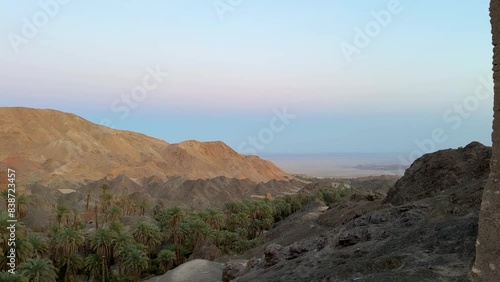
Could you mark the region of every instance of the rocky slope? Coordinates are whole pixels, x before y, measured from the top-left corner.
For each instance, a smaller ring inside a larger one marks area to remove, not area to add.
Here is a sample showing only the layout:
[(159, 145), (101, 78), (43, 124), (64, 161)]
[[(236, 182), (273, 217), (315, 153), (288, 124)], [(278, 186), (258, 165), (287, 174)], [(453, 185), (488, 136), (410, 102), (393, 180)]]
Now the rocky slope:
[(51, 186), (66, 187), (74, 183), (82, 183), (85, 179), (96, 180), (106, 177), (115, 177), (123, 173), (131, 178), (138, 178), (154, 176), (164, 179), (170, 176), (181, 176), (191, 180), (212, 178), (220, 176), (239, 179), (248, 179), (257, 183), (277, 179), (282, 180), (290, 177), (272, 163), (253, 156), (245, 156), (237, 153), (222, 142), (206, 142), (188, 141), (177, 144), (173, 144), (138, 133), (114, 129), (94, 124), (78, 116), (53, 110), (46, 110), (26, 108), (0, 108), (0, 162), (2, 171), (7, 167), (18, 169), (18, 183), (28, 184), (35, 182)]
[[(464, 148), (436, 152), (417, 159), (404, 175), (389, 192), (386, 199), (364, 192), (347, 201), (336, 204), (307, 224), (304, 220), (305, 212), (296, 226), (305, 229), (308, 225), (311, 229), (309, 237), (292, 243), (270, 238), (269, 245), (257, 254), (254, 249), (248, 253), (245, 261), (228, 262), (224, 270), (223, 281), (316, 281), (320, 282), (335, 281), (470, 281), (469, 274), (474, 260), (481, 195), (488, 178), (491, 149), (478, 143), (472, 143)], [(289, 232), (295, 232), (293, 227), (290, 231), (281, 229), (281, 237), (286, 237)]]
[(92, 181), (80, 187), (73, 189), (51, 189), (40, 184), (34, 184), (28, 185), (26, 191), (29, 201), (29, 212), (25, 224), (31, 228), (47, 226), (54, 221), (55, 216), (53, 207), (57, 204), (79, 209), (83, 211), (86, 207), (87, 195), (91, 195), (90, 203), (92, 207), (101, 194), (103, 184), (109, 185), (109, 192), (116, 198), (124, 197), (137, 203), (147, 202), (146, 214), (151, 214), (156, 205), (167, 207), (179, 205), (188, 208), (198, 209), (212, 207), (222, 207), (224, 203), (232, 201), (239, 201), (243, 199), (264, 198), (268, 192), (274, 197), (290, 193), (294, 193), (303, 187), (303, 183), (295, 180), (285, 181), (273, 180), (261, 183), (255, 183), (247, 179), (240, 179), (221, 177), (206, 179), (191, 180), (183, 177), (170, 177), (165, 180), (154, 177), (143, 178), (138, 180), (133, 180), (122, 174), (114, 178)]

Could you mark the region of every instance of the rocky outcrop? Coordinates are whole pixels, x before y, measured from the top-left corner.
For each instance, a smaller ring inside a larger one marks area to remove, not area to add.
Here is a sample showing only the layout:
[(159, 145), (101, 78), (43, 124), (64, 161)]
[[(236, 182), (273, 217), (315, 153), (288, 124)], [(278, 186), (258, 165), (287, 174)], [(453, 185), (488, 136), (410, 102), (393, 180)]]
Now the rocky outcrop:
[(203, 259), (211, 261), (213, 261), (217, 259), (222, 256), (222, 252), (210, 239), (206, 239), (197, 243), (193, 250), (193, 252), (189, 258), (189, 260), (198, 259)]
[(399, 205), (418, 200), (435, 196), (442, 191), (458, 187), (471, 185), (473, 186), (482, 185), (481, 181), (488, 177), (489, 173), (489, 166), (491, 155), (491, 148), (485, 146), (477, 142), (473, 142), (463, 148), (443, 150), (433, 153), (424, 155), (415, 161), (405, 172), (404, 176), (396, 182), (394, 188), (390, 189), (383, 203), (390, 203), (394, 205)]
[(499, 281), (500, 277), (500, 189), (499, 183), (500, 179), (500, 97), (500, 0), (491, 0), (490, 5), (490, 13), (493, 39), (494, 53), (493, 59), (494, 99), (494, 116), (492, 140), (493, 142), (493, 155), (491, 165), (491, 173), (488, 184), (485, 189), (483, 197), (479, 226), (479, 234), (476, 246), (476, 259), (474, 267), (472, 270), (473, 276), (476, 281)]
[[(281, 281), (366, 281), (374, 282), (407, 281), (468, 281), (474, 258), (478, 226), (478, 219), (482, 193), (488, 178), (489, 167), (484, 165), (468, 167), (472, 164), (488, 163), (489, 148), (477, 143), (473, 143), (463, 148), (441, 151), (422, 157), (405, 175), (397, 188), (390, 192), (392, 196), (383, 203), (376, 197), (355, 197), (332, 206), (315, 221), (326, 225), (326, 229), (303, 240), (280, 246), (271, 243), (261, 254), (261, 259), (257, 266), (249, 267), (248, 263), (235, 281), (242, 282)], [(464, 168), (472, 170), (466, 173), (475, 175), (474, 181), (466, 181), (457, 173)], [(450, 179), (446, 172), (456, 171), (456, 176)], [(427, 190), (420, 194), (416, 189), (423, 189)], [(281, 225), (287, 226), (286, 220), (277, 227)], [(288, 236), (282, 228), (283, 236)]]
[(223, 265), (221, 264), (209, 261), (197, 259), (185, 263), (172, 270), (161, 276), (148, 279), (142, 282), (198, 282), (221, 281)]

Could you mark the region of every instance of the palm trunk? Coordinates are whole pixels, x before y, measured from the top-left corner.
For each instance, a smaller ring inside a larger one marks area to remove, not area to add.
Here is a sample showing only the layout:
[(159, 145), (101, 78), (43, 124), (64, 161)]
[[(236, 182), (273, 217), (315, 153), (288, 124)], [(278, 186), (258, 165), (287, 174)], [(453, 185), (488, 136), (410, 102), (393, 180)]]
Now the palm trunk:
[(96, 205), (95, 210), (95, 221), (96, 229), (100, 228), (99, 227), (98, 220), (98, 210)]
[(102, 282), (103, 282), (107, 281), (105, 280), (106, 276), (105, 260), (106, 259), (105, 256), (102, 256)]
[(500, 186), (498, 183), (500, 176), (500, 77), (500, 0), (491, 0), (490, 5), (490, 13), (493, 39), (494, 53), (493, 61), (494, 99), (494, 111), (493, 132), (492, 136), (493, 146), (489, 180), (484, 190), (479, 220), (479, 231), (478, 238), (476, 242), (476, 258), (472, 273), (473, 281), (497, 282), (500, 276), (500, 240)]
[(67, 261), (66, 270), (65, 274), (64, 281), (67, 281), (68, 274), (70, 269), (70, 257), (68, 257)]

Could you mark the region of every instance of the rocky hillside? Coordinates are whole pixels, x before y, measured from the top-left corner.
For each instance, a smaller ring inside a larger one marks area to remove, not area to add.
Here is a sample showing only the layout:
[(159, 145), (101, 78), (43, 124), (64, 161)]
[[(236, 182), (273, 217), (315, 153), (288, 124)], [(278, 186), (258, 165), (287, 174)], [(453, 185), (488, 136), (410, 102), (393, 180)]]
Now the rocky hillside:
[[(251, 251), (241, 257), (247, 260), (229, 261), (224, 270), (223, 281), (366, 281), (374, 282), (403, 281), (470, 281), (469, 274), (474, 260), (481, 195), (488, 178), (491, 149), (475, 142), (463, 148), (441, 151), (423, 156), (415, 161), (405, 174), (388, 193), (384, 200), (379, 194), (370, 195), (368, 191), (334, 205), (309, 221), (304, 221), (312, 213), (306, 210), (275, 227), (281, 232), (279, 238), (268, 237), (267, 247)], [(280, 238), (290, 238), (300, 230), (309, 229), (309, 233), (301, 231), (301, 238), (294, 242)], [(275, 234), (272, 229), (268, 234)]]
[(273, 179), (283, 180), (290, 177), (272, 163), (253, 156), (240, 155), (222, 142), (206, 142), (188, 141), (177, 144), (173, 144), (138, 133), (114, 129), (94, 124), (78, 116), (53, 110), (46, 110), (26, 108), (0, 108), (0, 161), (3, 171), (7, 166), (18, 170), (18, 182), (25, 184), (36, 182), (46, 185), (62, 187), (72, 183), (118, 176), (124, 174), (131, 178), (138, 178), (154, 176), (164, 179), (170, 176), (179, 176), (189, 179), (206, 179), (220, 176), (239, 179), (248, 179), (255, 182), (266, 182)]
[(91, 195), (89, 205), (94, 206), (100, 195), (104, 184), (109, 186), (109, 191), (116, 199), (123, 198), (138, 203), (147, 202), (146, 214), (152, 214), (154, 207), (158, 205), (166, 207), (179, 206), (191, 209), (199, 209), (213, 207), (222, 207), (224, 203), (232, 201), (239, 201), (243, 199), (263, 199), (268, 192), (274, 197), (286, 194), (293, 194), (303, 187), (303, 183), (295, 180), (285, 181), (273, 180), (263, 183), (255, 183), (247, 179), (240, 179), (221, 177), (209, 179), (190, 180), (183, 177), (170, 177), (165, 181), (155, 177), (144, 178), (136, 181), (122, 174), (114, 178), (92, 181), (80, 187), (73, 189), (51, 189), (40, 184), (28, 184), (26, 191), (29, 202), (29, 212), (25, 222), (28, 227), (37, 228), (50, 225), (54, 221), (55, 215), (54, 206), (63, 205), (81, 210), (86, 210), (87, 196)]

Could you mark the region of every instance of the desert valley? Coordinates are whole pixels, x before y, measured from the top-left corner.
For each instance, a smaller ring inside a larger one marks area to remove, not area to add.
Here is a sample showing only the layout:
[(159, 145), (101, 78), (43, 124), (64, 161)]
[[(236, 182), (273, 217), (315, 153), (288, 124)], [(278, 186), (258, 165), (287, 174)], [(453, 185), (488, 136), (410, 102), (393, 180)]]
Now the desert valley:
[[(19, 227), (17, 241), (18, 263), (27, 263), (32, 257), (45, 258), (59, 270), (53, 276), (68, 281), (140, 281), (263, 281), (389, 281), (395, 277), (405, 277), (414, 281), (446, 280), (465, 281), (472, 263), (481, 195), (488, 177), (491, 149), (478, 143), (472, 143), (463, 148), (446, 150), (426, 155), (415, 161), (402, 177), (388, 175), (354, 178), (318, 178), (287, 174), (275, 165), (256, 156), (240, 155), (222, 142), (204, 142), (190, 141), (172, 144), (134, 132), (115, 130), (92, 123), (72, 114), (57, 111), (25, 108), (0, 108), (0, 131), (3, 137), (1, 152), (10, 152), (2, 157), (1, 171), (16, 170), (17, 214), (23, 222)], [(2, 237), (2, 250), (7, 251), (9, 234), (4, 230)], [(7, 206), (2, 206), (3, 227), (7, 225)], [(5, 268), (9, 263), (5, 258), (1, 263)]]
[(500, 0), (440, 1), (376, 0), (368, 1), (265, 1), (218, 0), (204, 1), (99, 1), (40, 0), (34, 1), (0, 1), (0, 132), (0, 282), (500, 282)]

